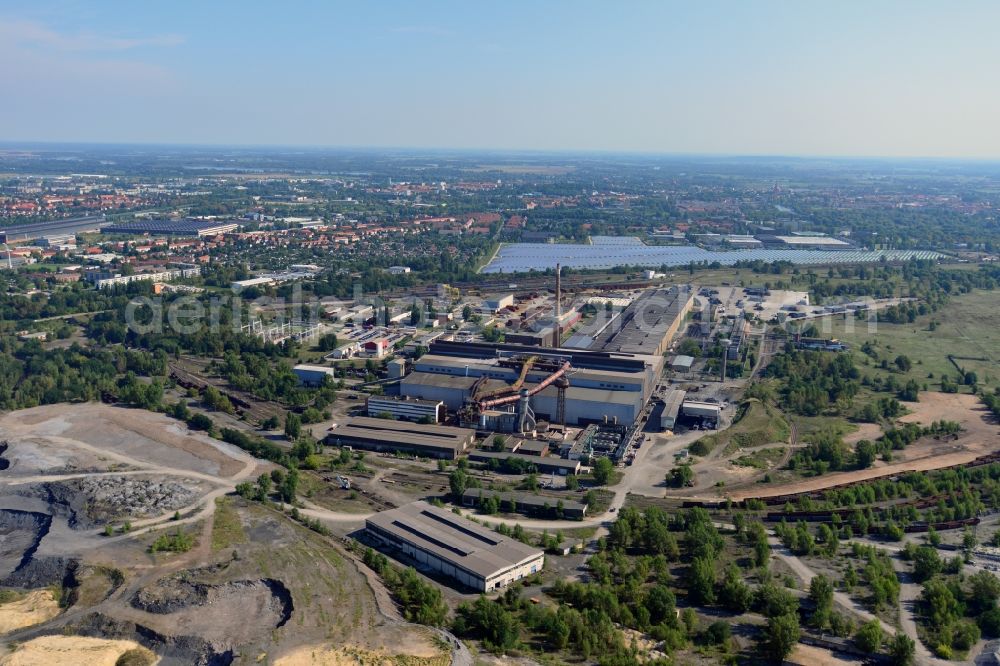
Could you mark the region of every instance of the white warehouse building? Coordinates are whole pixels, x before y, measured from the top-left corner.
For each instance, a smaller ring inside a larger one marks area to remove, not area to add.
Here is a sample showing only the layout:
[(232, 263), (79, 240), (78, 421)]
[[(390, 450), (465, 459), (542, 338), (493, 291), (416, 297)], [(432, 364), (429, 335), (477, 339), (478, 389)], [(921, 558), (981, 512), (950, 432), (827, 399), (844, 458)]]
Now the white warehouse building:
[(385, 413), (395, 418), (405, 420), (417, 421), (427, 418), (433, 423), (439, 423), (446, 411), (443, 401), (425, 400), (405, 397), (383, 396), (369, 396), (366, 402), (367, 416), (372, 417), (379, 417)]
[(466, 587), (485, 592), (499, 589), (542, 570), (544, 563), (544, 552), (510, 537), (503, 536), (468, 519), (419, 500), (392, 510), (377, 513), (366, 519), (366, 531), (382, 547), (399, 553), (423, 567), (454, 579)]
[(298, 378), (300, 385), (307, 386), (319, 386), (323, 384), (325, 377), (335, 378), (335, 372), (334, 368), (325, 366), (305, 364), (300, 364), (293, 367), (293, 372)]

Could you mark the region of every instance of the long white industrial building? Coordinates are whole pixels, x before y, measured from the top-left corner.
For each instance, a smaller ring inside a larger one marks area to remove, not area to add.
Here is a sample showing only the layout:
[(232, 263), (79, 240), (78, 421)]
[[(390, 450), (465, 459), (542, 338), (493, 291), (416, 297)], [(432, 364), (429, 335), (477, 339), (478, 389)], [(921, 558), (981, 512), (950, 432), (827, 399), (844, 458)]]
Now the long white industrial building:
[(384, 548), (398, 551), (422, 566), (452, 578), (469, 588), (484, 592), (499, 589), (542, 570), (544, 563), (544, 554), (542, 550), (478, 525), (468, 519), (422, 501), (418, 501), (392, 510), (377, 513), (366, 519), (366, 531)]

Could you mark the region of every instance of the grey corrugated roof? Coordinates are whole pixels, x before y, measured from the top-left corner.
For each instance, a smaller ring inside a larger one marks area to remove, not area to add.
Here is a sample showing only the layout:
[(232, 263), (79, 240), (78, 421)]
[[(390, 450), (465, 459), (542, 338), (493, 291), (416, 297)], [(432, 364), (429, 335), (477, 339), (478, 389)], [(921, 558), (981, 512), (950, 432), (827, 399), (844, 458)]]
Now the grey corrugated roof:
[(503, 452), (498, 452), (482, 450), (475, 450), (469, 453), (469, 459), (475, 461), (481, 461), (491, 459), (504, 460), (510, 458), (516, 458), (535, 465), (539, 468), (545, 467), (556, 468), (563, 468), (569, 470), (576, 470), (580, 465), (579, 461), (550, 457), (546, 457), (523, 454)]
[(425, 502), (419, 501), (395, 509), (378, 513), (368, 518), (366, 522), (379, 528), (455, 566), (485, 579), (543, 555), (543, 551), (492, 531), (452, 512), (435, 507)]
[(341, 427), (329, 431), (328, 438), (348, 442), (352, 439), (377, 441), (385, 443), (451, 449), (461, 453), (474, 437), (472, 430), (447, 426), (416, 424), (412, 423), (367, 417), (354, 417)]
[(519, 506), (541, 509), (547, 505), (554, 509), (561, 500), (563, 504), (563, 509), (578, 512), (583, 512), (587, 509), (585, 504), (571, 500), (567, 500), (557, 497), (514, 492), (504, 492), (481, 488), (469, 488), (463, 494), (463, 501), (468, 498), (475, 499), (496, 497), (500, 500), (509, 504), (512, 498)]

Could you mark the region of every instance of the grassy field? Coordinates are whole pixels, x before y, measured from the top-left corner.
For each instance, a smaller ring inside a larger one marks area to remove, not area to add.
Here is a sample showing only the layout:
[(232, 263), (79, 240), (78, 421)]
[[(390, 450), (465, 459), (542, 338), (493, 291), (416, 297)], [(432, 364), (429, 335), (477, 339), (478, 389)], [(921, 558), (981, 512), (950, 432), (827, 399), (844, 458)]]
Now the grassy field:
[(212, 530), (212, 540), (211, 547), (214, 552), (246, 541), (246, 536), (240, 518), (235, 509), (231, 498), (221, 497), (216, 499), (216, 510)]
[[(878, 367), (883, 357), (891, 363), (900, 353), (909, 357), (913, 364), (909, 372), (893, 372), (902, 384), (912, 378), (922, 385), (926, 382), (932, 390), (937, 389), (942, 373), (954, 379), (959, 372), (949, 359), (952, 354), (962, 368), (977, 373), (979, 383), (993, 389), (1000, 383), (1000, 292), (975, 291), (971, 293), (954, 297), (935, 313), (919, 318), (912, 324), (893, 324), (877, 320), (869, 331), (868, 322), (837, 319), (830, 322), (829, 333), (821, 326), (821, 335), (836, 338), (850, 344), (858, 362), (866, 372), (885, 375), (889, 374)], [(873, 360), (859, 349), (866, 340), (874, 345), (879, 358)], [(936, 330), (930, 330), (930, 321), (936, 322)]]
[(740, 466), (751, 467), (764, 470), (769, 469), (777, 464), (785, 454), (787, 450), (786, 446), (773, 448), (759, 449), (750, 453), (741, 456), (733, 460), (733, 464)]
[[(849, 422), (847, 416), (833, 415), (807, 416), (796, 414), (790, 414), (785, 416), (796, 426), (799, 443), (808, 435), (823, 431), (835, 432), (843, 437), (859, 429), (857, 424)], [(885, 397), (889, 395), (885, 393), (875, 394), (870, 392), (862, 391), (855, 400), (856, 405), (864, 403), (866, 395)]]

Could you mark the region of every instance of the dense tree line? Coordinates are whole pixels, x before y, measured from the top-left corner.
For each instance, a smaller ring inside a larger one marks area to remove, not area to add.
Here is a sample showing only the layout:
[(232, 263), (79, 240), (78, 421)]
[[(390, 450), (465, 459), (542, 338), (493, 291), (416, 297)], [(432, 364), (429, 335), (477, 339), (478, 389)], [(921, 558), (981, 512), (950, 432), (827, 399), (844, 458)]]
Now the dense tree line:
[(775, 356), (765, 371), (765, 376), (782, 380), (781, 391), (783, 403), (790, 411), (808, 416), (818, 415), (832, 406), (844, 411), (850, 406), (860, 387), (860, 373), (854, 364), (850, 355), (827, 352), (800, 350), (789, 347), (783, 353)]
[(18, 345), (6, 337), (0, 340), (0, 407), (13, 410), (45, 404), (99, 400), (104, 396), (121, 397), (127, 402), (145, 407), (156, 407), (159, 403), (157, 392), (162, 392), (162, 384), (145, 382), (148, 389), (141, 387), (136, 375), (157, 376), (165, 375), (165, 357), (161, 354), (118, 348), (85, 348), (75, 344), (68, 348), (44, 350), (36, 340)]
[(381, 577), (400, 605), (404, 616), (408, 621), (433, 626), (443, 625), (447, 619), (448, 608), (443, 599), (440, 589), (433, 584), (425, 582), (411, 567), (401, 569), (391, 565), (385, 556), (368, 548), (363, 555), (363, 561)]

